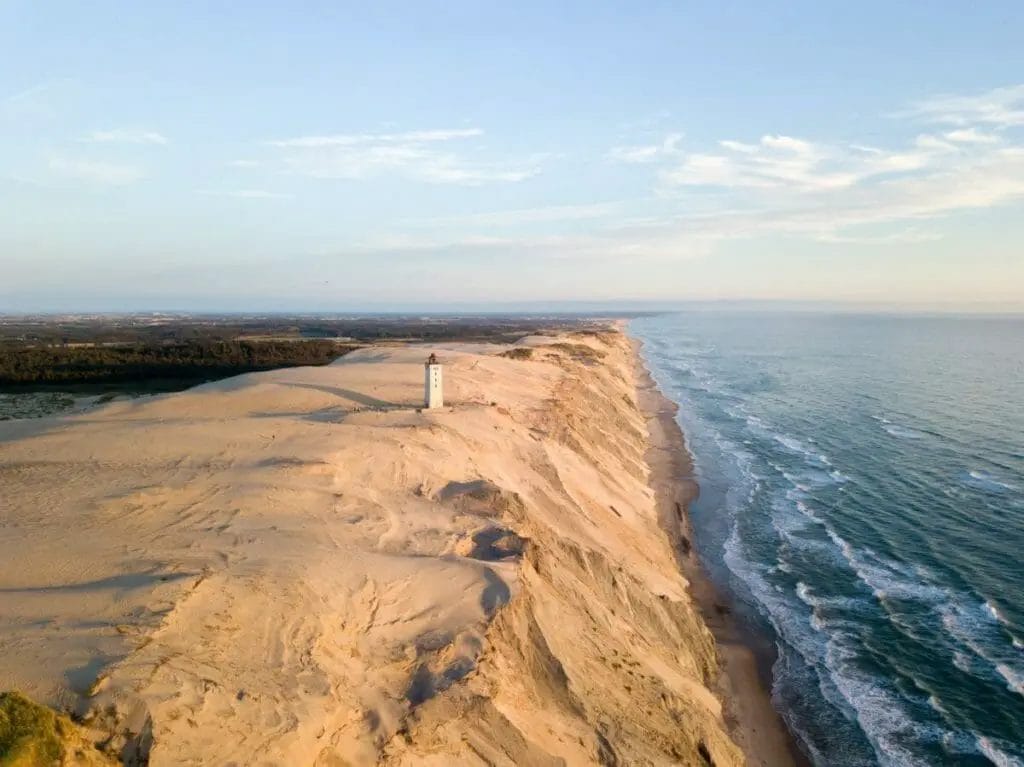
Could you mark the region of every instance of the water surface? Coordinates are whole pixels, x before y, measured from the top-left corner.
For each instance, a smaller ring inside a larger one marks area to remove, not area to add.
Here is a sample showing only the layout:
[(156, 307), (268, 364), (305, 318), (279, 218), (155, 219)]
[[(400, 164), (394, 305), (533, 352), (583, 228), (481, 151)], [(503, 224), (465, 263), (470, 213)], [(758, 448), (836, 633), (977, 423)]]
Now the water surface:
[(680, 419), (694, 455), (702, 494), (691, 510), (698, 549), (713, 577), (736, 597), (742, 614), (772, 636), (780, 653), (773, 669), (773, 699), (817, 765), (1024, 765), (1024, 318), (979, 318), (689, 312), (636, 319), (631, 324), (659, 386), (681, 406)]

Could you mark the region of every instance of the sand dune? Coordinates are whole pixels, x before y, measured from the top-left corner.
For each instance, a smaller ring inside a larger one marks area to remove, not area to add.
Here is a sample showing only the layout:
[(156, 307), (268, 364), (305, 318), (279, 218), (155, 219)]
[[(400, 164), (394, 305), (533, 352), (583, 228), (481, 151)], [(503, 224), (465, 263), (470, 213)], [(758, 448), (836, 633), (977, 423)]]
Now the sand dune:
[[(743, 756), (726, 733), (720, 702), (710, 690), (717, 674), (714, 643), (690, 599), (658, 521), (645, 458), (648, 426), (637, 407), (634, 357), (622, 334), (524, 338), (532, 354), (501, 355), (508, 347), (462, 345), (362, 350), (328, 366), (247, 375), (180, 393), (18, 427), (0, 426), (0, 689), (17, 688), (39, 701), (72, 709), (125, 760), (162, 765), (742, 764)], [(423, 358), (433, 350), (445, 365), (448, 409), (419, 412)]]

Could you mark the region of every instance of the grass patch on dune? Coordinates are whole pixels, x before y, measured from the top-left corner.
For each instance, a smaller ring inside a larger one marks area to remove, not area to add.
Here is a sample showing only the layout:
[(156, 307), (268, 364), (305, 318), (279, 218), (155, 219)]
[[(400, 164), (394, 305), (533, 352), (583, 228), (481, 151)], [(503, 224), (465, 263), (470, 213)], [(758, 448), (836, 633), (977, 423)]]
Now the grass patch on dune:
[(71, 720), (47, 707), (35, 703), (16, 691), (0, 692), (0, 767), (57, 767), (61, 765), (79, 765), (83, 767), (98, 767), (118, 764), (111, 757), (96, 749), (92, 744)]
[(519, 360), (527, 360), (533, 358), (533, 349), (528, 347), (516, 347), (500, 353), (498, 356)]
[(588, 364), (594, 364), (604, 359), (606, 355), (606, 353), (581, 343), (571, 343), (561, 342), (550, 344), (547, 348), (561, 353), (574, 360)]
[(32, 767), (59, 763), (64, 753), (62, 742), (65, 728), (62, 718), (50, 709), (32, 702), (17, 692), (0, 692), (0, 767)]

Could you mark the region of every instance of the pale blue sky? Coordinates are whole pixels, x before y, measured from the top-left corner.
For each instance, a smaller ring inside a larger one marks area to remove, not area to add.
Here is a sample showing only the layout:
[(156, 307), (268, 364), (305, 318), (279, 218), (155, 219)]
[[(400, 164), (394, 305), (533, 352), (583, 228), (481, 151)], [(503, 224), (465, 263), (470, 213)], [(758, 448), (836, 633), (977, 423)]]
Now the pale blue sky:
[(564, 300), (780, 299), (872, 303), (898, 307), (1024, 309), (1024, 7), (1020, 2), (595, 3), (354, 3), (60, 2), (0, 0), (0, 311), (89, 309), (334, 310), (477, 305)]

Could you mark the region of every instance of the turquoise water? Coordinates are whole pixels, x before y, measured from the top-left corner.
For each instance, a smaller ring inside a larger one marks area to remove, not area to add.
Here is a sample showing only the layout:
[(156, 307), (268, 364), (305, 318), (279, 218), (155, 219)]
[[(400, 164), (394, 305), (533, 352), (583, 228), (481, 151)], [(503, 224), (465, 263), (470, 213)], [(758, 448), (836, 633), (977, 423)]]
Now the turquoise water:
[(1024, 318), (919, 318), (887, 316), (694, 312), (641, 318), (630, 323), (658, 383), (681, 406), (680, 419), (695, 459), (702, 494), (691, 510), (698, 550), (712, 576), (734, 596), (739, 614), (773, 639), (779, 652), (772, 671), (774, 702), (816, 765), (1024, 765)]

